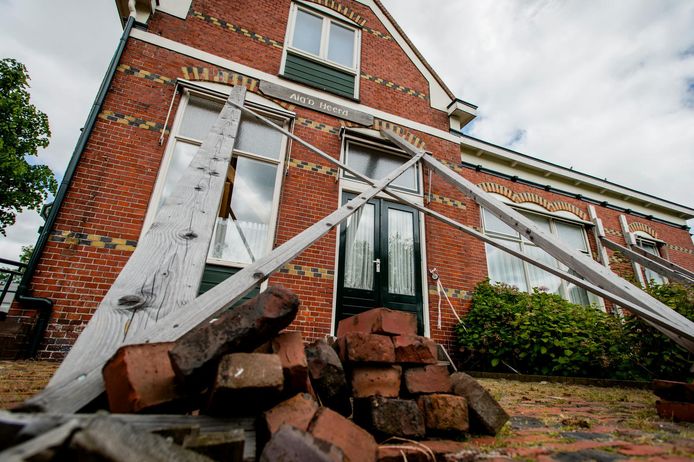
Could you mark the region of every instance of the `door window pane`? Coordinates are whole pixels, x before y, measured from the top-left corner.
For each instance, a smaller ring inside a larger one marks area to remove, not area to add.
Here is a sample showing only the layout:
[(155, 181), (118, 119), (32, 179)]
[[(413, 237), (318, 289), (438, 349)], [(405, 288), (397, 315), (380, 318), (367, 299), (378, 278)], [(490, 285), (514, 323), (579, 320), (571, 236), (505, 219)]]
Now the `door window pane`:
[[(347, 162), (350, 167), (362, 174), (372, 179), (377, 180), (381, 179), (406, 162), (404, 158), (365, 146), (350, 143), (348, 146), (348, 153)], [(417, 170), (416, 166), (412, 166), (390, 184), (392, 185), (413, 190), (418, 190)]]
[[(528, 290), (524, 275), (523, 262), (519, 259), (493, 246), (486, 244), (486, 251), (487, 257), (489, 278), (491, 283), (501, 283), (518, 288), (519, 290), (526, 291)], [(520, 250), (520, 244), (509, 241), (498, 241), (516, 250)]]
[(215, 122), (224, 105), (223, 103), (202, 98), (193, 97), (191, 96), (185, 111), (184, 117), (181, 124), (179, 135), (198, 140), (203, 141)]
[(315, 55), (319, 55), (320, 49), (321, 36), (323, 19), (314, 15), (308, 13), (302, 10), (298, 10), (295, 23), (294, 34), (292, 41), (293, 48), (294, 47)]
[(331, 22), (330, 27), (329, 45), (328, 54), (328, 59), (339, 64), (349, 67), (353, 67), (354, 46), (355, 40), (354, 41), (355, 31)]
[[(243, 116), (241, 124), (239, 128), (235, 149), (275, 159), (279, 159), (281, 151), (283, 135), (278, 131), (273, 128), (254, 118)], [(282, 124), (276, 120), (270, 119), (274, 122), (281, 126)]]
[(374, 226), (374, 205), (366, 203), (347, 219), (346, 230), (344, 287), (367, 290), (374, 290), (374, 262), (375, 258), (374, 237), (375, 233)]
[(165, 201), (171, 194), (173, 189), (181, 178), (186, 169), (199, 149), (198, 145), (185, 142), (180, 140), (176, 140), (173, 155), (164, 181), (164, 185), (157, 209), (161, 207)]
[(249, 263), (267, 254), (268, 233), (272, 214), (272, 202), (274, 191), (277, 166), (242, 157), (234, 157), (229, 169), (225, 191), (210, 248), (210, 257), (240, 263)]
[(415, 271), (414, 238), (414, 222), (413, 213), (389, 208), (388, 211), (388, 289), (389, 293), (415, 296)]

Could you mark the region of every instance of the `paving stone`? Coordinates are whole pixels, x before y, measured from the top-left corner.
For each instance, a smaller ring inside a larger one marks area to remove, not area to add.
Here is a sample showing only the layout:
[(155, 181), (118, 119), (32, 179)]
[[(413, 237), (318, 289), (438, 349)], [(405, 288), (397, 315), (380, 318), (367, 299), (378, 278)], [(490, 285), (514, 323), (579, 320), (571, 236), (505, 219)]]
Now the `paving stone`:
[(337, 339), (337, 348), (340, 359), (344, 363), (350, 362), (351, 363), (359, 362), (368, 363), (395, 363), (395, 355), (393, 343), (390, 337), (382, 335), (356, 332), (354, 333), (349, 333)]
[(659, 380), (654, 380), (652, 383), (652, 388), (656, 396), (664, 400), (678, 402), (687, 402), (694, 403), (694, 384), (673, 381)]
[(373, 396), (380, 396), (394, 398), (398, 398), (401, 386), (401, 378), (402, 370), (400, 366), (392, 365), (394, 366), (368, 366), (354, 367), (351, 372), (351, 380), (352, 396), (355, 398), (365, 398)]
[(157, 412), (174, 411), (184, 411), (182, 404), (183, 395), (177, 390), (174, 373), (168, 355), (169, 350), (173, 347), (173, 343), (153, 343), (151, 344), (130, 345), (119, 348), (115, 354), (105, 365), (103, 371), (104, 384), (109, 404), (110, 411), (116, 413), (133, 413), (157, 407)]
[[(470, 448), (470, 444), (451, 440), (425, 440), (423, 441), (419, 441), (418, 443), (428, 448), (434, 454), (436, 461), (445, 461), (445, 456), (448, 454), (453, 454)], [(426, 460), (430, 462), (430, 459)]]
[(602, 433), (586, 432), (573, 431), (573, 432), (560, 432), (561, 437), (577, 440), (605, 441), (611, 439), (610, 435)]
[(401, 335), (392, 338), (395, 352), (396, 362), (400, 363), (419, 364), (436, 364), (438, 361), (438, 355), (436, 343), (432, 340), (423, 336)]
[(236, 415), (245, 413), (249, 411), (257, 411), (269, 408), (277, 401), (283, 388), (284, 378), (280, 359), (277, 355), (260, 353), (234, 353), (225, 356), (221, 359), (206, 413), (217, 415)]
[(467, 400), (470, 413), (470, 422), (472, 430), (496, 435), (509, 419), (509, 415), (505, 411), (484, 387), (483, 387), (472, 377), (467, 374), (461, 372), (452, 374), (450, 377), (453, 393), (465, 397)]
[(671, 451), (672, 448), (667, 445), (660, 446), (656, 446), (643, 444), (629, 444), (620, 446), (617, 450), (619, 453), (628, 456), (636, 457), (649, 456), (662, 455), (666, 454)]
[(341, 449), (334, 445), (326, 441), (320, 439), (306, 432), (288, 425), (283, 425), (272, 437), (261, 453), (260, 462), (341, 462), (346, 460)]
[(424, 395), (419, 397), (417, 402), (423, 414), (427, 433), (431, 432), (455, 432), (460, 433), (469, 431), (468, 410), (468, 406), (465, 398), (456, 395), (436, 394)]
[(272, 434), (279, 430), (282, 425), (288, 424), (303, 431), (307, 431), (310, 423), (319, 408), (318, 404), (309, 394), (299, 394), (277, 405), (263, 414), (265, 426), (269, 433)]
[(327, 344), (326, 340), (318, 340), (306, 346), (305, 350), (308, 366), (308, 370), (312, 388), (320, 400), (322, 404), (344, 415), (350, 415), (352, 411), (346, 377), (344, 369), (335, 350)]
[(345, 460), (349, 462), (372, 462), (376, 461), (377, 446), (376, 442), (372, 435), (365, 430), (341, 415), (328, 408), (321, 408), (311, 424), (309, 430), (311, 434), (317, 438), (327, 441), (341, 449), (345, 456)]
[(308, 367), (301, 333), (297, 332), (285, 332), (274, 338), (271, 342), (271, 346), (272, 352), (278, 355), (281, 361), (285, 379), (285, 395), (290, 396), (296, 393), (304, 392), (308, 391), (307, 386), (309, 382), (308, 375)]
[(509, 420), (510, 424), (513, 429), (536, 428), (545, 427), (544, 422), (540, 419), (535, 417), (529, 416), (511, 416)]
[(405, 390), (411, 394), (434, 393), (447, 393), (451, 392), (452, 384), (447, 366), (439, 365), (426, 365), (428, 366), (411, 368), (406, 369), (403, 376)]
[(342, 337), (348, 333), (355, 332), (370, 333), (388, 335), (417, 335), (417, 320), (415, 314), (402, 311), (392, 310), (385, 308), (375, 308), (343, 320), (338, 323), (337, 336)]
[(354, 421), (377, 436), (395, 436), (405, 438), (422, 438), (425, 434), (425, 429), (423, 416), (416, 402), (412, 400), (390, 399), (379, 397), (372, 397), (355, 400), (354, 411)]
[(202, 323), (178, 339), (169, 353), (175, 374), (189, 386), (202, 387), (213, 376), (217, 360), (226, 354), (236, 352), (251, 352), (274, 337), (294, 320), (299, 308), (299, 300), (293, 292), (278, 286), (271, 286), (264, 292), (238, 307), (224, 312), (217, 318), (209, 322)]
[(684, 402), (660, 401), (656, 401), (656, 409), (658, 414), (661, 418), (678, 422), (694, 422), (694, 403)]
[(557, 461), (562, 462), (611, 462), (616, 460), (620, 460), (626, 458), (617, 454), (597, 449), (589, 449), (573, 452), (562, 452), (553, 454), (552, 458)]

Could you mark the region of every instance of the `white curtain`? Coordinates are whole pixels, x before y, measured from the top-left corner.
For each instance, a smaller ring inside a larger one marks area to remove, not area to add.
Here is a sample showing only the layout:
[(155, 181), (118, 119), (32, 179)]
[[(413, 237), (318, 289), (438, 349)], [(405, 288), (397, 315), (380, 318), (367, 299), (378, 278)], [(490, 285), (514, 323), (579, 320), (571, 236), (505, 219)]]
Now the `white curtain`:
[[(213, 237), (210, 252), (210, 257), (238, 263), (251, 263), (253, 259), (257, 259), (265, 255), (266, 251), (265, 247), (267, 243), (268, 225), (264, 223), (237, 220), (234, 224), (230, 218), (217, 218), (217, 223)], [(239, 229), (243, 234), (244, 240), (239, 233)]]
[(415, 271), (413, 218), (412, 213), (394, 209), (388, 209), (388, 287), (389, 293), (407, 295), (415, 295)]
[[(527, 291), (527, 286), (524, 274), (523, 264), (522, 260), (486, 243), (486, 249), (489, 279), (493, 283), (501, 283), (518, 288), (520, 290)], [(497, 240), (505, 245), (519, 251), (521, 246), (515, 242), (498, 239)]]
[(374, 206), (368, 203), (361, 207), (348, 219), (346, 227), (346, 243), (344, 287), (369, 290), (373, 290), (374, 276)]

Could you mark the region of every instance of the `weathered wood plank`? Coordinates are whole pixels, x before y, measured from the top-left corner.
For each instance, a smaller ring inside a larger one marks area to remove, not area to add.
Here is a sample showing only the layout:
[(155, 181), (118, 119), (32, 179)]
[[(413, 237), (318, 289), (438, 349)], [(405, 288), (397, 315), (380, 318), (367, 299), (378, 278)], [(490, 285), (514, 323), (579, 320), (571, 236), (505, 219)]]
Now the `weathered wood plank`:
[(74, 419), (70, 419), (55, 428), (25, 442), (0, 452), (0, 460), (8, 462), (23, 462), (32, 460), (41, 454), (47, 451), (52, 451), (63, 445), (72, 435), (76, 431), (82, 426), (78, 420)]
[[(175, 340), (201, 322), (230, 307), (246, 293), (300, 253), (351, 215), (360, 207), (380, 192), (391, 182), (420, 160), (424, 153), (416, 155), (365, 191), (318, 222), (314, 224), (254, 263), (245, 267), (233, 276), (188, 303), (186, 309), (174, 311), (156, 325), (150, 325), (133, 335), (130, 342), (137, 343), (168, 341)], [(98, 396), (103, 390), (103, 382), (100, 369), (111, 354), (91, 362), (88, 367), (77, 368), (78, 374), (75, 379), (53, 386), (49, 385), (45, 390), (25, 402), (24, 409), (38, 409), (54, 412), (75, 412)]]
[(600, 241), (601, 237), (605, 236), (603, 225), (601, 219), (597, 215), (594, 205), (589, 205), (588, 208), (589, 212), (589, 216), (594, 226), (593, 228), (593, 232), (596, 243), (597, 250), (599, 259), (603, 266), (609, 268), (609, 257), (607, 253), (605, 248)]
[[(623, 236), (627, 246), (629, 249), (636, 245), (636, 240), (634, 234), (630, 232), (626, 218), (623, 214), (618, 217)], [(631, 266), (637, 280), (642, 287), (646, 287), (646, 281), (642, 270), (638, 262), (632, 259), (630, 260)]]
[[(652, 270), (674, 281), (686, 284), (690, 284), (694, 283), (694, 279), (690, 278), (659, 263), (650, 257), (654, 256), (636, 247), (628, 248), (620, 245), (606, 238), (601, 238), (600, 242), (604, 245), (612, 250), (619, 252), (635, 262)], [(642, 251), (638, 253), (637, 249)]]
[[(634, 314), (661, 320), (663, 324), (656, 326), (688, 350), (694, 352), (694, 323), (610, 271), (582, 253), (569, 249), (557, 239), (541, 230), (527, 218), (501, 202), (429, 155), (421, 158), (427, 165), (439, 174), (448, 182), (517, 231), (525, 238), (535, 243), (548, 253), (593, 284), (631, 302), (637, 309)], [(412, 155), (421, 155), (423, 152), (393, 132), (382, 130), (381, 133), (397, 145)]]
[(243, 104), (246, 88), (240, 85), (234, 87), (224, 108), (176, 187), (157, 213), (156, 218), (97, 309), (92, 318), (51, 380), (49, 385), (54, 386), (75, 380), (86, 370), (99, 366), (123, 344), (134, 343), (138, 333), (157, 326), (169, 314), (185, 308), (196, 296), (205, 265), (208, 249), (241, 116), (240, 111), (229, 102)]
[(660, 256), (651, 254), (647, 252), (641, 248), (637, 246), (632, 248), (631, 250), (639, 254), (648, 258), (653, 261), (662, 265), (687, 277), (694, 282), (694, 273)]

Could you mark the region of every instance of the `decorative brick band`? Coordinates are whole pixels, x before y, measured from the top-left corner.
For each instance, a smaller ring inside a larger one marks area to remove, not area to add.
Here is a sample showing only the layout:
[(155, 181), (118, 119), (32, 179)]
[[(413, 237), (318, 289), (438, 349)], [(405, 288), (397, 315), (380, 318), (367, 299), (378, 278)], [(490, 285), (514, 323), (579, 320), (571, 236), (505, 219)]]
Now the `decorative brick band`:
[(137, 245), (137, 241), (98, 235), (69, 231), (61, 231), (55, 230), (51, 232), (49, 240), (53, 242), (60, 242), (75, 245), (82, 245), (115, 250), (134, 251)]
[(152, 73), (148, 71), (142, 70), (126, 64), (122, 64), (117, 67), (117, 70), (126, 74), (127, 75), (132, 75), (136, 77), (141, 78), (159, 83), (166, 84), (173, 84), (174, 80), (168, 77), (162, 76), (158, 74)]
[(286, 264), (279, 269), (279, 273), (325, 279), (334, 279), (334, 270), (327, 269), (300, 265), (290, 264)]
[(204, 21), (208, 23), (243, 35), (260, 43), (282, 49), (283, 45), (282, 43), (248, 30), (242, 27), (230, 23), (224, 20), (213, 17), (201, 12), (193, 11), (192, 15), (193, 17)]
[(136, 117), (111, 111), (102, 111), (98, 116), (99, 118), (134, 127), (148, 130), (161, 131), (164, 127), (163, 123), (149, 121)]
[(621, 237), (623, 236), (621, 232), (617, 230), (615, 230), (611, 228), (605, 227), (604, 230), (606, 235), (609, 235), (617, 237)]
[[(470, 300), (471, 296), (467, 291), (460, 289), (454, 289), (444, 288), (446, 295), (450, 298), (457, 299)], [(428, 291), (429, 295), (438, 295), (437, 287), (433, 285), (428, 285)]]
[(694, 255), (694, 250), (671, 244), (667, 244), (667, 247), (670, 249), (685, 253)]
[(321, 5), (326, 7), (332, 10), (337, 12), (346, 17), (363, 27), (367, 20), (363, 18), (352, 9), (341, 4), (333, 0), (308, 0), (313, 3)]
[(337, 174), (337, 169), (329, 167), (306, 161), (294, 159), (289, 160), (289, 166), (295, 168), (323, 174), (335, 177)]
[(305, 118), (301, 117), (297, 117), (296, 122), (300, 125), (306, 127), (311, 128), (335, 135), (339, 135), (340, 128), (331, 126)]
[(374, 119), (374, 123), (373, 128), (377, 130), (385, 129), (393, 131), (404, 138), (410, 143), (414, 145), (420, 149), (425, 149), (425, 142), (415, 135), (404, 128), (389, 122), (378, 119)]
[(391, 81), (362, 72), (361, 77), (379, 84), (391, 89), (396, 90), (409, 95), (417, 97), (426, 101), (428, 98), (426, 94), (410, 88)]
[(431, 200), (435, 202), (461, 209), (466, 209), (466, 205), (461, 201), (436, 194), (431, 194)]
[(205, 81), (221, 83), (232, 85), (242, 85), (248, 88), (249, 91), (257, 91), (259, 80), (240, 74), (223, 70), (218, 68), (200, 67), (188, 66), (190, 67), (182, 67), (181, 70), (183, 77), (188, 80), (201, 81)]
[(582, 210), (574, 205), (564, 201), (550, 201), (535, 193), (527, 192), (517, 193), (506, 187), (497, 183), (489, 182), (484, 182), (477, 185), (482, 189), (487, 192), (499, 194), (509, 199), (515, 203), (533, 203), (541, 206), (551, 212), (562, 211), (567, 211), (574, 214), (584, 220), (588, 219), (587, 214)]
[(631, 264), (631, 261), (620, 252), (616, 251), (610, 255), (609, 259), (609, 263), (612, 264)]
[(646, 233), (655, 238), (658, 238), (658, 232), (650, 226), (646, 224), (638, 222), (629, 223), (628, 228), (630, 232), (634, 232), (639, 231)]
[(365, 26), (363, 29), (364, 30), (369, 33), (376, 36), (377, 37), (386, 40), (394, 40), (392, 39), (394, 38), (387, 34), (371, 28)]

